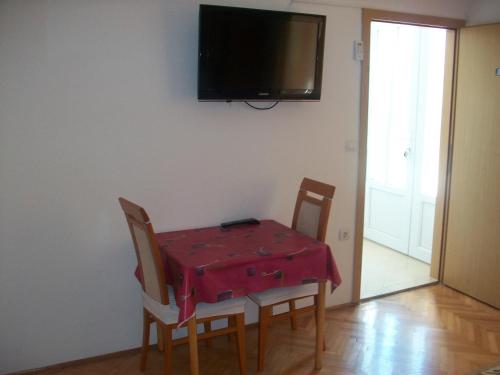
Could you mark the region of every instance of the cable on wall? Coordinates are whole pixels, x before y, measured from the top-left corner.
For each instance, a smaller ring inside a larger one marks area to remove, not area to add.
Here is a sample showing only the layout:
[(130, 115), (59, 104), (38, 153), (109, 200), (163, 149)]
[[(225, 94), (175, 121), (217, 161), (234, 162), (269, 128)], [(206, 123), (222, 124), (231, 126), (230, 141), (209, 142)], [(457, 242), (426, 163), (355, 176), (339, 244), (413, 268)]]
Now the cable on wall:
[(274, 102), (271, 106), (267, 107), (257, 107), (253, 105), (246, 101), (243, 102), (248, 105), (250, 107), (257, 110), (268, 110), (272, 109), (278, 105), (279, 101)]

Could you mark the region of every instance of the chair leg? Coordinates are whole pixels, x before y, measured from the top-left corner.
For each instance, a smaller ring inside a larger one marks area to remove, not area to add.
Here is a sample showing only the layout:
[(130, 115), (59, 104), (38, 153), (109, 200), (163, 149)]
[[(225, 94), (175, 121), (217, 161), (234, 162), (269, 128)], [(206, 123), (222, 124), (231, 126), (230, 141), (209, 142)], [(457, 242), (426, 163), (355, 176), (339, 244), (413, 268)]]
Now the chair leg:
[(172, 349), (173, 345), (172, 336), (172, 328), (171, 326), (167, 326), (162, 329), (163, 333), (164, 345), (164, 374), (167, 375), (171, 375), (172, 373)]
[(236, 314), (235, 321), (236, 319), (237, 335), (236, 333), (237, 338), (236, 342), (237, 342), (238, 355), (239, 359), (239, 363), (240, 375), (247, 375), (246, 347), (245, 332), (245, 328), (244, 313)]
[(297, 331), (297, 322), (295, 312), (295, 300), (291, 300), (290, 302), (289, 300), (289, 309), (290, 317), (291, 329), (295, 331), (296, 329)]
[(318, 370), (322, 368), (323, 360), (323, 354), (321, 349), (324, 347), (324, 343), (325, 315), (325, 281), (320, 281), (318, 287), (318, 292), (316, 310), (316, 338), (315, 361), (315, 369)]
[(188, 320), (188, 340), (190, 356), (190, 375), (199, 375), (198, 352), (198, 348), (197, 343), (198, 345), (197, 332), (197, 326), (195, 317)]
[[(205, 322), (204, 323), (204, 331), (207, 332), (211, 332), (211, 322), (209, 321)], [(208, 339), (206, 339), (206, 345), (207, 347), (211, 347), (212, 345), (212, 339), (210, 338)]]
[[(229, 316), (228, 319), (228, 327), (236, 326), (236, 322), (234, 318), (234, 316)], [(227, 335), (228, 341), (232, 341), (233, 333), (231, 333)]]
[[(314, 310), (315, 325), (317, 326), (318, 322), (317, 317), (317, 310), (318, 302), (317, 295), (315, 295), (314, 298), (314, 305), (316, 308), (315, 312)], [(323, 351), (326, 351), (326, 337), (324, 337), (323, 340)]]
[(269, 324), (272, 312), (272, 306), (263, 306), (259, 308), (259, 320), (258, 355), (258, 371), (262, 371), (264, 367), (265, 348), (266, 344), (268, 329)]
[(164, 341), (163, 343), (164, 336), (163, 334), (161, 325), (157, 323), (157, 342), (158, 350), (161, 352), (165, 351), (164, 350)]
[(145, 371), (146, 364), (149, 345), (150, 335), (150, 326), (151, 322), (149, 312), (145, 309), (143, 309), (143, 339), (141, 351), (140, 368), (141, 371)]

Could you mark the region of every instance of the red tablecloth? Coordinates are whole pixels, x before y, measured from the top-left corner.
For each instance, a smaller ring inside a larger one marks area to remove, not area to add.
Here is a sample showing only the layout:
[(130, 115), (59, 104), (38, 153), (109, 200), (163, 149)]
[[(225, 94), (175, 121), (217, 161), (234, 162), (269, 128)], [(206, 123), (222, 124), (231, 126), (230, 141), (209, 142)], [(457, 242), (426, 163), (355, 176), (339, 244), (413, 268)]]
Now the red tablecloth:
[(297, 285), (316, 282), (320, 280), (331, 280), (332, 292), (342, 281), (328, 245), (308, 237), (272, 220), (263, 220), (259, 225), (241, 225), (228, 228), (214, 227), (159, 233), (157, 237), (161, 250), (168, 283), (174, 286), (177, 305), (180, 309), (179, 322), (184, 322), (194, 314), (196, 303), (201, 302), (212, 303), (242, 296), (272, 288)]

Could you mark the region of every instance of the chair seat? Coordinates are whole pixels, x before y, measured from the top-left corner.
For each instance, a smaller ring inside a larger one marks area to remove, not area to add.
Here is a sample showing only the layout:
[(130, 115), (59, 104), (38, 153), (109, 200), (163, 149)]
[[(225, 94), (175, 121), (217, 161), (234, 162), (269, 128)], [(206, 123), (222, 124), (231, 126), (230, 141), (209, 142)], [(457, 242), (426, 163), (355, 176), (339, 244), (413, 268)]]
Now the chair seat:
[(253, 301), (260, 306), (267, 306), (284, 302), (288, 300), (301, 298), (318, 294), (318, 283), (311, 283), (297, 286), (287, 287), (270, 289), (263, 292), (250, 294), (249, 297)]
[[(196, 318), (200, 319), (205, 318), (214, 317), (222, 315), (229, 315), (243, 313), (247, 301), (246, 297), (241, 297), (214, 303), (198, 303), (196, 306)], [(174, 324), (178, 322), (179, 313), (179, 309), (175, 303), (175, 296), (173, 288), (169, 284), (168, 288), (168, 292), (170, 304), (164, 305), (158, 302), (152, 298), (143, 291), (142, 294), (143, 302), (143, 306), (165, 324)]]

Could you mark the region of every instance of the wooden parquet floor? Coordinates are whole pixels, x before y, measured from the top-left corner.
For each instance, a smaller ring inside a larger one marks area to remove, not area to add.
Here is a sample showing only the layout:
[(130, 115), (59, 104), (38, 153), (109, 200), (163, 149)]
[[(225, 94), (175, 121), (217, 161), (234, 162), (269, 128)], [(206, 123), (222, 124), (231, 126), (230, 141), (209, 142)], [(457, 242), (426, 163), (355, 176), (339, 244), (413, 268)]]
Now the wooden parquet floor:
[[(314, 320), (312, 315), (305, 315), (299, 319), (299, 329), (291, 332), (288, 322), (276, 322), (271, 326), (264, 375), (275, 374), (343, 374), (398, 375), (471, 374), (482, 368), (500, 363), (500, 311), (476, 301), (444, 286), (439, 285), (415, 290), (363, 303), (357, 306), (327, 311), (326, 326), (327, 348), (324, 355), (324, 368), (320, 371), (314, 371)], [(238, 375), (237, 357), (234, 340), (230, 343), (224, 336), (214, 339), (211, 349), (200, 343), (200, 373), (206, 375)], [(85, 374), (100, 375), (106, 374), (139, 375), (139, 353), (134, 353), (73, 366), (55, 371), (43, 371), (43, 375), (81, 375)], [(247, 332), (247, 348), (250, 374), (256, 374), (257, 346), (257, 328), (249, 328)], [(174, 348), (174, 374), (188, 374), (188, 355), (186, 346)], [(161, 375), (163, 367), (162, 355), (156, 351), (151, 350), (145, 375)]]

